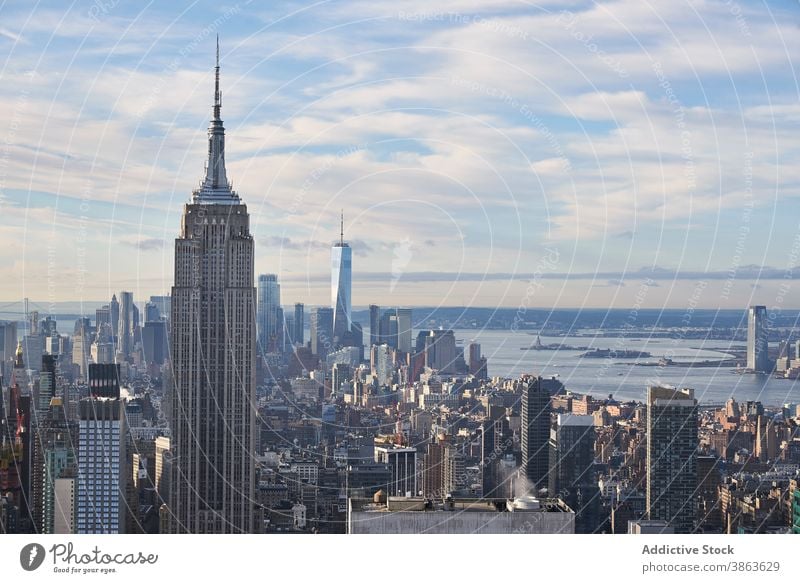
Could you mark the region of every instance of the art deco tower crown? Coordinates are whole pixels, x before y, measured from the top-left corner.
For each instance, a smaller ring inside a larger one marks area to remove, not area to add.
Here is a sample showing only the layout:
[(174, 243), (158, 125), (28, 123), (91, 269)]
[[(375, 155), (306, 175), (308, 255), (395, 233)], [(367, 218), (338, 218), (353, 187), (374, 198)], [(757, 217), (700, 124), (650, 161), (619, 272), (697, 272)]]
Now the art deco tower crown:
[(221, 115), (220, 67), (219, 62), (219, 39), (217, 38), (215, 77), (215, 91), (212, 118), (208, 130), (208, 154), (205, 177), (199, 188), (193, 192), (193, 204), (240, 204), (240, 200), (237, 194), (233, 191), (226, 174), (225, 159), (225, 132)]

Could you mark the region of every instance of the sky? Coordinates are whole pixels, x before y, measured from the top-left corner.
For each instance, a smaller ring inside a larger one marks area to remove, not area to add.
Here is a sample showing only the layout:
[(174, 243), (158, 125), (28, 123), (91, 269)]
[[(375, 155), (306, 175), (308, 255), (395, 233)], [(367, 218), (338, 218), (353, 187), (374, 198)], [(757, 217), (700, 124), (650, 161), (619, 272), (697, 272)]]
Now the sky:
[(105, 300), (120, 289), (132, 290), (137, 298), (168, 292), (182, 208), (203, 176), (212, 101), (215, 39), (219, 34), (228, 177), (250, 210), (258, 273), (278, 273), (284, 303), (329, 304), (330, 243), (338, 237), (340, 211), (345, 213), (345, 238), (354, 247), (353, 304), (533, 307), (740, 308), (757, 302), (775, 310), (800, 307), (800, 102), (796, 63), (800, 54), (800, 6), (797, 2), (691, 1), (533, 2), (494, 0), (145, 3), (98, 0), (94, 2), (1, 2), (0, 12), (0, 303), (29, 297), (37, 303)]

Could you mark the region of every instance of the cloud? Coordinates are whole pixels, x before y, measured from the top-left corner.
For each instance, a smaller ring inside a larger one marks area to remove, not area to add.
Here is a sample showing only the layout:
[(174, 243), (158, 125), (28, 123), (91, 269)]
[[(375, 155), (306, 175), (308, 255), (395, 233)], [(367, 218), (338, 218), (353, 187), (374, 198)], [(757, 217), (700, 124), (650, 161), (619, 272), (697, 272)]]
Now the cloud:
[(21, 36), (5, 28), (0, 27), (0, 37), (6, 38), (15, 42), (19, 42), (21, 40)]
[[(785, 280), (800, 280), (800, 266), (788, 270), (769, 267), (746, 266), (733, 273), (729, 271), (685, 271), (662, 268), (644, 268), (627, 272), (602, 271), (592, 272), (547, 272), (535, 274), (537, 279), (572, 281), (601, 280), (608, 286), (625, 287), (627, 283), (649, 281), (648, 286), (659, 287), (658, 281), (723, 281), (728, 279), (745, 281), (760, 280), (766, 281)], [(531, 281), (531, 273), (495, 272), (414, 271), (402, 273), (404, 282), (422, 283), (428, 282)], [(392, 272), (371, 272), (359, 271), (354, 274), (354, 279), (363, 282), (381, 282), (392, 278)], [(324, 280), (327, 276), (323, 274), (310, 275), (310, 280)], [(306, 274), (295, 276), (306, 281)]]
[(164, 239), (154, 238), (147, 238), (134, 241), (121, 241), (122, 244), (131, 247), (138, 249), (140, 251), (150, 251), (161, 250), (166, 246), (166, 242)]
[(300, 251), (316, 251), (329, 249), (331, 245), (316, 241), (297, 241), (293, 240), (289, 237), (277, 236), (270, 236), (259, 240), (260, 244), (266, 247), (276, 247), (283, 250)]
[[(745, 208), (780, 219), (800, 212), (800, 109), (786, 77), (800, 46), (792, 11), (743, 6), (740, 20), (724, 2), (701, 2), (688, 11), (676, 2), (653, 7), (633, 0), (568, 4), (531, 5), (510, 0), (449, 0), (434, 7), (420, 0), (397, 3), (353, 0), (296, 12), (288, 25), (283, 8), (246, 6), (224, 26), (222, 75), (228, 174), (250, 209), (257, 249), (286, 251), (286, 255), (256, 252), (257, 269), (314, 273), (328, 269), (322, 257), (337, 234), (339, 208), (345, 208), (359, 277), (383, 277), (392, 260), (392, 241), (421, 241), (402, 283), (419, 283), (417, 291), (399, 285), (396, 292), (412, 295), (435, 280), (475, 282), (462, 288), (487, 306), (497, 298), (482, 290), (482, 281), (525, 281), (524, 267), (533, 271), (542, 241), (558, 243), (564, 262), (545, 277), (583, 281), (781, 279), (786, 269), (745, 265), (728, 272)], [(140, 11), (121, 2), (92, 19), (86, 11), (66, 17), (58, 8), (8, 7), (0, 36), (15, 41), (5, 73), (20, 82), (0, 87), (0, 104), (10, 128), (0, 155), (0, 177), (10, 219), (0, 234), (0, 247), (23, 258), (36, 254), (35, 237), (19, 238), (19, 230), (52, 234), (60, 263), (76, 264), (84, 214), (95, 228), (88, 235), (93, 261), (122, 276), (103, 253), (113, 257), (120, 246), (148, 251), (163, 249), (179, 225), (181, 208), (202, 174), (211, 96), (213, 41), (193, 42), (223, 11), (204, 0), (190, 13)], [(786, 226), (751, 230), (739, 264), (760, 263), (788, 248), (772, 236), (785, 231)], [(563, 290), (579, 305), (586, 283)], [(675, 267), (638, 271), (628, 267), (657, 263)], [(50, 197), (46, 210), (30, 197), (44, 193)], [(150, 268), (172, 275), (167, 264)]]

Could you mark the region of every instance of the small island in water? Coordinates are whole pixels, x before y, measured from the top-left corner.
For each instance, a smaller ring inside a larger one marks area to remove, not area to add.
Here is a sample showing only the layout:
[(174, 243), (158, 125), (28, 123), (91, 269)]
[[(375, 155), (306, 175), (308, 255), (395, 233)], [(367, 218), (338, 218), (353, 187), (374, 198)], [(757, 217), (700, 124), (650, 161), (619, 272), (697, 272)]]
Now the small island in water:
[(581, 358), (647, 358), (653, 357), (651, 353), (646, 351), (630, 350), (602, 349), (593, 349), (578, 356)]

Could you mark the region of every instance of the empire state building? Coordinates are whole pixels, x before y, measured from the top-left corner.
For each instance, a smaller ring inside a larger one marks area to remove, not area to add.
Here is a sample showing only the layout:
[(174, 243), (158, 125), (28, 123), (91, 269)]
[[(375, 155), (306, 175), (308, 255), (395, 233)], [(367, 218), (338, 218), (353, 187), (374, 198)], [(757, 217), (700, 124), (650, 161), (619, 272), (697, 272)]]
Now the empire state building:
[(184, 205), (179, 237), (175, 241), (174, 285), (172, 291), (170, 342), (174, 382), (171, 406), (171, 432), (172, 475), (168, 506), (170, 531), (177, 533), (254, 533), (255, 366), (256, 348), (254, 267), (254, 242), (249, 230), (249, 212), (227, 179), (225, 164), (225, 134), (221, 114), (221, 93), (219, 87), (219, 47), (217, 43), (213, 115), (208, 131), (208, 156), (205, 177), (189, 203)]

